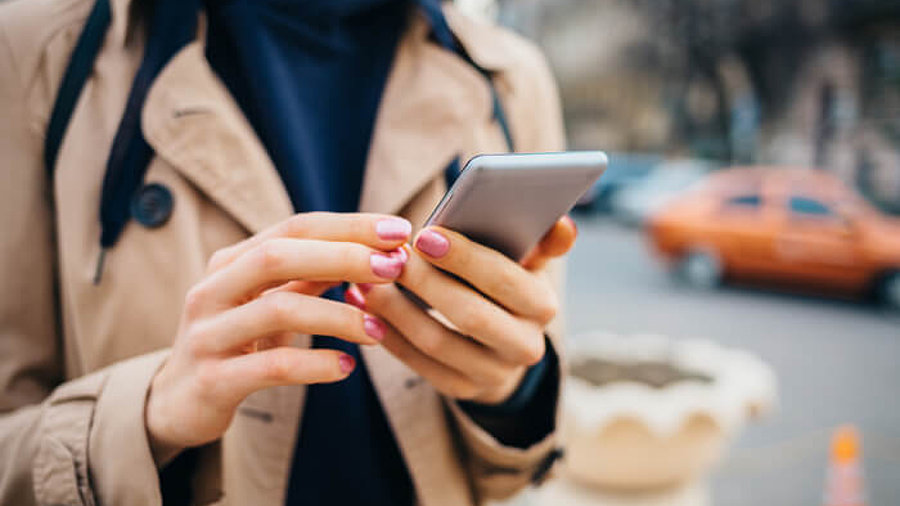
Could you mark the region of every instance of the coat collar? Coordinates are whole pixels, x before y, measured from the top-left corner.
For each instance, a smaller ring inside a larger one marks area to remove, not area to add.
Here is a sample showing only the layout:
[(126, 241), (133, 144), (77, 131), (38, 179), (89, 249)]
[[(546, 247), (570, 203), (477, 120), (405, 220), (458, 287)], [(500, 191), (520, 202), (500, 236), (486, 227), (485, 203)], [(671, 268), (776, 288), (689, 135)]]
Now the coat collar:
[(394, 213), (423, 186), (448, 165), (460, 152), (467, 133), (473, 124), (490, 121), (490, 96), (483, 77), (469, 64), (428, 40), (429, 27), (423, 17), (417, 15), (400, 44), (387, 83), (377, 117), (365, 173), (360, 204), (361, 211)]
[(251, 232), (256, 232), (293, 214), (290, 199), (272, 162), (235, 102), (207, 64), (201, 42), (195, 41), (177, 53), (161, 72), (149, 91), (142, 114), (142, 128), (145, 137), (158, 156), (166, 161)]
[[(158, 155), (167, 161), (250, 231), (255, 232), (290, 215), (292, 210), (289, 198), (271, 160), (237, 105), (206, 61), (201, 39), (184, 48), (168, 63), (152, 85), (142, 115), (142, 126), (145, 137)], [(490, 95), (483, 77), (471, 65), (428, 40), (428, 23), (417, 13), (401, 40), (377, 116), (361, 194), (360, 209), (366, 212), (396, 213), (424, 185), (443, 170), (462, 150), (466, 138), (475, 126), (491, 121)], [(465, 48), (475, 50), (472, 58), (485, 67), (496, 70), (502, 67), (502, 59), (467, 35), (465, 28), (458, 35)], [(465, 26), (457, 12), (449, 7), (445, 9), (451, 26)], [(127, 9), (127, 0), (115, 0), (118, 17)]]

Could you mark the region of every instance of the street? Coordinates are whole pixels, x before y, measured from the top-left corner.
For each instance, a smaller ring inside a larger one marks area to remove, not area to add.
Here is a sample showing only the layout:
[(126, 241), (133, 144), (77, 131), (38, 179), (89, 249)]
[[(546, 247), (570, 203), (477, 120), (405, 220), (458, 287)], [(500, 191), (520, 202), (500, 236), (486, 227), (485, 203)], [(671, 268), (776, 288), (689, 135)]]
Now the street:
[(900, 350), (900, 317), (867, 303), (794, 295), (766, 290), (731, 287), (705, 292), (685, 287), (672, 280), (651, 255), (640, 231), (623, 228), (597, 215), (577, 217), (580, 233), (579, 242), (570, 257), (567, 279), (567, 335), (573, 339), (586, 331), (601, 330), (625, 334), (648, 332), (686, 338), (700, 337), (753, 351), (775, 368), (779, 381), (780, 409), (761, 423), (748, 426), (711, 480), (713, 501), (716, 506), (803, 505), (821, 504), (831, 430), (843, 423), (855, 423), (862, 433), (864, 462), (870, 505), (900, 505)]

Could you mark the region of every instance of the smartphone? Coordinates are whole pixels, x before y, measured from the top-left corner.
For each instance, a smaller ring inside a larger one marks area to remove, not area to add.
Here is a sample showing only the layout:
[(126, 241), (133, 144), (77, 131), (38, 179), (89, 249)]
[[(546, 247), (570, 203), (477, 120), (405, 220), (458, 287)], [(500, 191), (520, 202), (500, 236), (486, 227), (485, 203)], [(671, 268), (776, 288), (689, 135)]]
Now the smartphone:
[(525, 154), (503, 154), (479, 155), (469, 160), (455, 182), (435, 208), (425, 225), (438, 225), (458, 232), (477, 242), (497, 250), (518, 262), (532, 249), (559, 219), (573, 208), (579, 198), (590, 189), (606, 169), (608, 161), (606, 154), (600, 151), (579, 151)]

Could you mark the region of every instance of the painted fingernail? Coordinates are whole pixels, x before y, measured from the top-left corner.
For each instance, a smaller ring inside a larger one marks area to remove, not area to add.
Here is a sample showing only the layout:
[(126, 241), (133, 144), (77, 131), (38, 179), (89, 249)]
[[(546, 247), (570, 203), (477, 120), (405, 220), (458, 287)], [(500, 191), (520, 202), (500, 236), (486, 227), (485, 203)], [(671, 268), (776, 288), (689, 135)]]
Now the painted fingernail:
[(360, 309), (365, 309), (365, 300), (362, 293), (360, 291), (356, 286), (352, 286), (346, 290), (344, 296), (346, 302)]
[(368, 314), (364, 316), (364, 329), (367, 335), (376, 340), (380, 341), (384, 339), (387, 329), (385, 324), (379, 319), (374, 316)]
[(344, 373), (349, 373), (353, 371), (355, 367), (356, 363), (355, 359), (349, 355), (343, 354), (338, 358), (340, 370)]
[(426, 230), (417, 237), (415, 244), (416, 248), (427, 255), (436, 258), (440, 258), (447, 254), (450, 248), (450, 242), (445, 236), (433, 230)]
[(403, 240), (409, 237), (412, 231), (412, 227), (410, 222), (401, 218), (387, 218), (378, 221), (376, 224), (376, 233), (379, 238), (383, 240)]
[(383, 278), (392, 279), (397, 278), (401, 273), (403, 265), (399, 258), (393, 257), (388, 254), (378, 253), (373, 253), (370, 258), (370, 263), (372, 271), (378, 276)]
[(373, 285), (368, 283), (359, 283), (356, 285), (362, 294), (367, 294), (371, 290)]
[(401, 246), (394, 250), (389, 253), (391, 257), (399, 259), (399, 261), (405, 264), (409, 258), (409, 256), (405, 248)]

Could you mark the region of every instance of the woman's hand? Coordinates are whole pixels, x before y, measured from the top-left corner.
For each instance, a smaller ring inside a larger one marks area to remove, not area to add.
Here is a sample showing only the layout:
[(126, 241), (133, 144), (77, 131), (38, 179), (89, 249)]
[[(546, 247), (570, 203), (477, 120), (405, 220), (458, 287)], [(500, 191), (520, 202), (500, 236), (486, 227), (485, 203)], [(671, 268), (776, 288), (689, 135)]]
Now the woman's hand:
[(364, 283), (389, 283), (399, 276), (407, 256), (396, 249), (410, 237), (411, 225), (404, 219), (379, 215), (310, 213), (298, 215), (249, 239), (213, 254), (207, 273), (187, 294), (179, 330), (171, 355), (152, 382), (145, 417), (156, 460), (164, 460), (182, 448), (207, 443), (220, 437), (229, 425), (239, 403), (252, 392), (272, 386), (332, 382), (346, 378), (356, 365), (353, 358), (334, 349), (301, 349), (289, 346), (296, 334), (324, 334), (366, 345), (377, 343), (386, 334), (386, 326), (381, 320), (349, 305), (316, 297), (328, 288), (344, 281)]
[[(548, 260), (565, 254), (572, 246), (577, 232), (571, 218), (565, 217), (559, 221), (520, 265), (498, 252), (471, 241), (457, 233), (435, 226), (420, 232), (414, 244), (417, 254), (411, 254), (398, 282), (430, 305), (438, 314), (429, 314), (406, 296), (393, 284), (360, 284), (347, 291), (347, 301), (383, 318), (389, 325), (382, 345), (449, 397), (491, 404), (501, 403), (515, 391), (528, 367), (540, 361), (545, 353), (544, 329), (557, 312), (557, 299), (549, 280), (539, 274)], [(472, 285), (467, 286), (441, 270), (452, 273)]]

